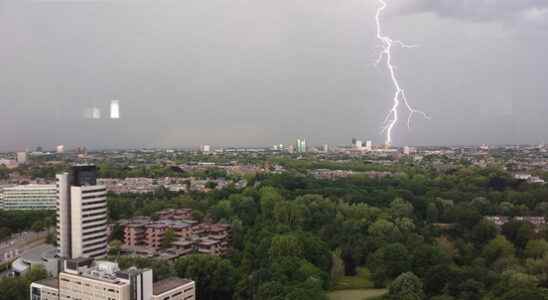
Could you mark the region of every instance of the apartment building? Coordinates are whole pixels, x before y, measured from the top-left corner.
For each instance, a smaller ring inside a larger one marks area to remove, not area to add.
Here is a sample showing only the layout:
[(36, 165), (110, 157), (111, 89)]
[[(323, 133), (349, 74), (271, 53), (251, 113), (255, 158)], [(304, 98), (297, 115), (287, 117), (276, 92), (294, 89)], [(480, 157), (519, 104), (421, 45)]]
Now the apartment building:
[(97, 171), (95, 166), (89, 165), (73, 167), (70, 173), (64, 173), (56, 176), (57, 184), (57, 236), (59, 248), (59, 256), (66, 258), (91, 257), (95, 258), (107, 255), (107, 244), (108, 240), (107, 231), (107, 211), (106, 186), (97, 185)]
[[(161, 219), (157, 221), (147, 218), (141, 217), (130, 220), (124, 225), (124, 250), (139, 255), (152, 256), (156, 255), (163, 256), (167, 258), (173, 258), (190, 254), (196, 252), (206, 254), (219, 256), (226, 255), (230, 246), (231, 234), (231, 225), (219, 224), (199, 223), (195, 221), (185, 219), (192, 216), (192, 210), (186, 209), (184, 210), (168, 210), (158, 213)], [(163, 239), (168, 230), (172, 230), (176, 236), (176, 241), (173, 242), (170, 249), (161, 249)]]
[(65, 271), (58, 273), (60, 277), (32, 283), (30, 289), (30, 300), (72, 300), (76, 299), (83, 300), (195, 300), (195, 284), (192, 280), (177, 278), (171, 278), (153, 283), (153, 270), (132, 268), (122, 271), (116, 263), (103, 261), (93, 261), (92, 259), (80, 258), (78, 259), (65, 261)]
[(3, 210), (56, 210), (56, 205), (57, 193), (55, 185), (47, 185), (31, 184), (29, 185), (22, 185), (11, 187), (6, 187), (2, 189), (2, 194)]

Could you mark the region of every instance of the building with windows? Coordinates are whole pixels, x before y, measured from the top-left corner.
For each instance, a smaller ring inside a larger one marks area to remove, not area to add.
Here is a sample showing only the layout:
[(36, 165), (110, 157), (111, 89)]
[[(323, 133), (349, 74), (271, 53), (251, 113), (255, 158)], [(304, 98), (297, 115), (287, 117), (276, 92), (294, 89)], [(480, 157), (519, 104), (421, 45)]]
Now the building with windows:
[(116, 263), (80, 258), (78, 259), (65, 261), (64, 271), (59, 273), (59, 278), (49, 279), (32, 283), (30, 289), (30, 300), (72, 300), (76, 299), (83, 300), (195, 300), (195, 284), (192, 280), (177, 278), (171, 278), (153, 283), (153, 270), (132, 268), (122, 271)]
[(298, 139), (296, 145), (296, 149), (297, 153), (305, 153), (307, 150), (306, 140), (304, 139)]
[(57, 193), (55, 185), (40, 185), (32, 184), (30, 185), (23, 185), (12, 187), (7, 187), (2, 189), (2, 194), (3, 210), (56, 210), (56, 205)]
[(106, 256), (107, 252), (107, 212), (106, 187), (101, 185), (97, 185), (97, 171), (95, 166), (89, 165), (73, 167), (70, 173), (64, 173), (56, 176), (57, 198), (57, 235), (59, 256), (67, 259), (81, 257), (90, 257), (94, 258)]

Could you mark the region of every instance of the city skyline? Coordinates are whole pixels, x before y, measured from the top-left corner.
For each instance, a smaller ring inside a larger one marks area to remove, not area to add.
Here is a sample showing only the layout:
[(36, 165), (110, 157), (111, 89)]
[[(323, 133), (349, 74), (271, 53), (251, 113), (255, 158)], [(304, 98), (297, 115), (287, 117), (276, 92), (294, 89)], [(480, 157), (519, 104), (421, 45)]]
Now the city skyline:
[[(380, 130), (392, 93), (385, 70), (373, 66), (378, 53), (374, 20), (376, 1), (304, 1), (300, 2), (278, 1), (274, 3), (219, 0), (213, 3), (126, 3), (122, 1), (27, 2), (0, 0), (0, 38), (12, 42), (0, 44), (0, 62), (8, 72), (1, 73), (0, 151), (19, 150), (40, 145), (50, 149), (58, 145), (85, 145), (93, 149), (156, 147), (185, 147), (202, 144), (255, 146), (294, 142), (299, 137), (304, 137), (310, 145), (347, 144), (349, 137), (355, 136), (381, 144), (384, 138)], [(478, 1), (476, 6), (427, 0), (391, 2), (385, 18), (385, 32), (421, 47), (397, 52), (395, 62), (408, 95), (415, 105), (431, 115), (431, 121), (416, 119), (411, 130), (401, 126), (395, 129), (394, 145), (539, 144), (547, 140), (548, 87), (543, 84), (548, 64), (543, 58), (548, 46), (544, 38), (548, 33), (548, 5), (543, 1), (498, 1), (496, 6), (490, 1)], [(123, 110), (120, 119), (108, 119), (109, 102), (119, 98)], [(86, 119), (82, 113), (92, 107), (97, 113)]]

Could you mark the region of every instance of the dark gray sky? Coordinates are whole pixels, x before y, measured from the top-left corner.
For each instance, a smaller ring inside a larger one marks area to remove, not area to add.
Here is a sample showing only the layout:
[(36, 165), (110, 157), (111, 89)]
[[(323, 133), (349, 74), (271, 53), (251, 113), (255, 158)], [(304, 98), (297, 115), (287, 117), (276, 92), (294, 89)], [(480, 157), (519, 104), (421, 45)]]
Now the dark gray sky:
[[(379, 132), (386, 112), (390, 108), (393, 91), (384, 68), (373, 65), (379, 50), (373, 17), (378, 3), (373, 0), (217, 0), (155, 1), (124, 0), (98, 1), (48, 1), (0, 0), (0, 150), (17, 150), (39, 145), (50, 147), (59, 144), (106, 148), (132, 146), (192, 146), (204, 143), (215, 145), (266, 145), (292, 142), (299, 136), (306, 137), (311, 144), (342, 144), (354, 137), (384, 142)], [(397, 145), (537, 143), (548, 142), (548, 59), (548, 0), (387, 0), (390, 8), (384, 18), (385, 32), (395, 38), (418, 44), (420, 48), (395, 50), (394, 59), (409, 101), (432, 116), (430, 122), (416, 117), (412, 131), (400, 125), (393, 136)], [(83, 117), (85, 108), (98, 107), (106, 117), (110, 99), (120, 99), (121, 120), (90, 120)]]

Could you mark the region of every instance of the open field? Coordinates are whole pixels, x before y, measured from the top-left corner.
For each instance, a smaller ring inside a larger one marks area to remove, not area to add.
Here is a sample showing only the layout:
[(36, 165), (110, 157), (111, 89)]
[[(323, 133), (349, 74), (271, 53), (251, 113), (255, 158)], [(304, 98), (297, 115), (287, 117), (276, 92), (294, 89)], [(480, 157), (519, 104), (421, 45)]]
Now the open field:
[(338, 279), (335, 285), (331, 290), (352, 290), (369, 289), (373, 288), (373, 284), (370, 280), (370, 271), (366, 268), (358, 268), (358, 274), (355, 276), (345, 276)]
[(360, 290), (341, 290), (332, 292), (328, 294), (329, 300), (359, 300), (372, 299), (384, 295), (387, 291), (383, 289), (364, 289)]

